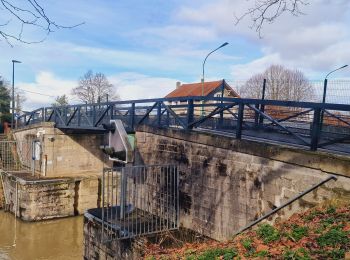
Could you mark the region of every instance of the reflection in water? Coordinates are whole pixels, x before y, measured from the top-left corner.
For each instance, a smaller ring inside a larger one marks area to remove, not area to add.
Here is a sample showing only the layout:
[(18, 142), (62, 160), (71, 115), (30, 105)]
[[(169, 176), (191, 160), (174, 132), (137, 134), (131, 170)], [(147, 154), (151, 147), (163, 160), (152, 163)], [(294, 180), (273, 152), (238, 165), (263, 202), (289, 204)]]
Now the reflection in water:
[(16, 237), (15, 246), (14, 246), (15, 231), (14, 233), (15, 225), (14, 215), (0, 210), (0, 260), (20, 260), (49, 259), (65, 259), (69, 260), (74, 259), (82, 259), (83, 229), (83, 217), (77, 217), (37, 222), (25, 222), (17, 220), (16, 229)]

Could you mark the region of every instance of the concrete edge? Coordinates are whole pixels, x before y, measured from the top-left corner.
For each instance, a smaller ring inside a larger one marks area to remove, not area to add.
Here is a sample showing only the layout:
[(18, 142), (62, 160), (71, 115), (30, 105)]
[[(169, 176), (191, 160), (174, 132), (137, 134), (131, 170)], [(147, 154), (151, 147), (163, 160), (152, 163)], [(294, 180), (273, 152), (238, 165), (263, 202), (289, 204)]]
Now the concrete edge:
[(317, 151), (315, 152), (294, 147), (269, 143), (265, 143), (249, 140), (240, 140), (230, 137), (208, 133), (187, 131), (180, 129), (168, 129), (153, 127), (145, 125), (137, 126), (136, 132), (142, 132), (154, 134), (200, 144), (205, 145), (212, 146), (217, 148), (228, 149), (239, 152), (287, 163), (293, 162), (293, 164), (313, 169), (317, 169), (327, 173), (344, 176), (345, 177), (350, 177), (350, 156), (329, 153), (322, 151)]

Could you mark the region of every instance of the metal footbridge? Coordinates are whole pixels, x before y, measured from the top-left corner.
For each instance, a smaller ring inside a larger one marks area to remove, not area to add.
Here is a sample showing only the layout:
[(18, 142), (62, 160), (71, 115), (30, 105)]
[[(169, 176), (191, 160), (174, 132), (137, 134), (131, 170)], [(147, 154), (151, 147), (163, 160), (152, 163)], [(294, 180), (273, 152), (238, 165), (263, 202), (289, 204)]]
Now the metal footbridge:
[(350, 105), (340, 104), (269, 100), (236, 98), (206, 97), (195, 97), (166, 98), (120, 101), (102, 103), (47, 107), (40, 108), (22, 115), (16, 120), (16, 127), (19, 128), (43, 122), (53, 122), (55, 126), (63, 131), (79, 133), (106, 131), (104, 125), (108, 124), (111, 119), (120, 119), (129, 133), (135, 131), (139, 125), (148, 125), (163, 128), (174, 128), (189, 131), (202, 131), (231, 136), (238, 139), (247, 139), (270, 143), (281, 143), (306, 148), (313, 150), (324, 149), (342, 153), (350, 153)]

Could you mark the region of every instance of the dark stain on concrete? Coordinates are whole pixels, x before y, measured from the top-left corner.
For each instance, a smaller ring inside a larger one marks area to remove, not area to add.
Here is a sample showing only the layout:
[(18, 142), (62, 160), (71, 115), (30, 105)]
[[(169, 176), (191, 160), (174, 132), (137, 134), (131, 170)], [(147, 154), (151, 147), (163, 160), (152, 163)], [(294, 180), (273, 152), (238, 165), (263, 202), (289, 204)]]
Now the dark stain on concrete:
[(254, 186), (258, 189), (260, 189), (262, 185), (262, 183), (257, 176), (254, 180)]
[(227, 171), (226, 173), (227, 169), (227, 165), (221, 162), (219, 162), (217, 166), (218, 171), (220, 176), (227, 176)]
[(180, 191), (179, 194), (179, 201), (180, 209), (182, 209), (183, 210), (185, 214), (190, 214), (191, 207), (192, 205), (192, 200), (191, 196), (187, 193)]
[(79, 195), (80, 181), (75, 181), (74, 194), (74, 205), (73, 203), (74, 211), (74, 215), (79, 215), (78, 204), (79, 199)]

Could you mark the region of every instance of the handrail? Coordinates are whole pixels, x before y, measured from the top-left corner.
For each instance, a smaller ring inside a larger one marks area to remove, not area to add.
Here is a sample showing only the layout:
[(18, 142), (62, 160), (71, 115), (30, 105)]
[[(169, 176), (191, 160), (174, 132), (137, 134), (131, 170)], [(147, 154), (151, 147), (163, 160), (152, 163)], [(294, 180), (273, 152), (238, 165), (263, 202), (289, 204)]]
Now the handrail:
[(329, 176), (329, 177), (308, 189), (302, 192), (298, 195), (289, 200), (280, 206), (274, 209), (273, 210), (254, 221), (242, 228), (233, 235), (234, 236), (235, 236), (254, 226), (259, 223), (263, 220), (269, 217), (278, 211), (284, 208), (300, 198), (304, 196), (320, 186), (327, 182), (331, 180), (337, 180), (337, 177), (333, 175)]

